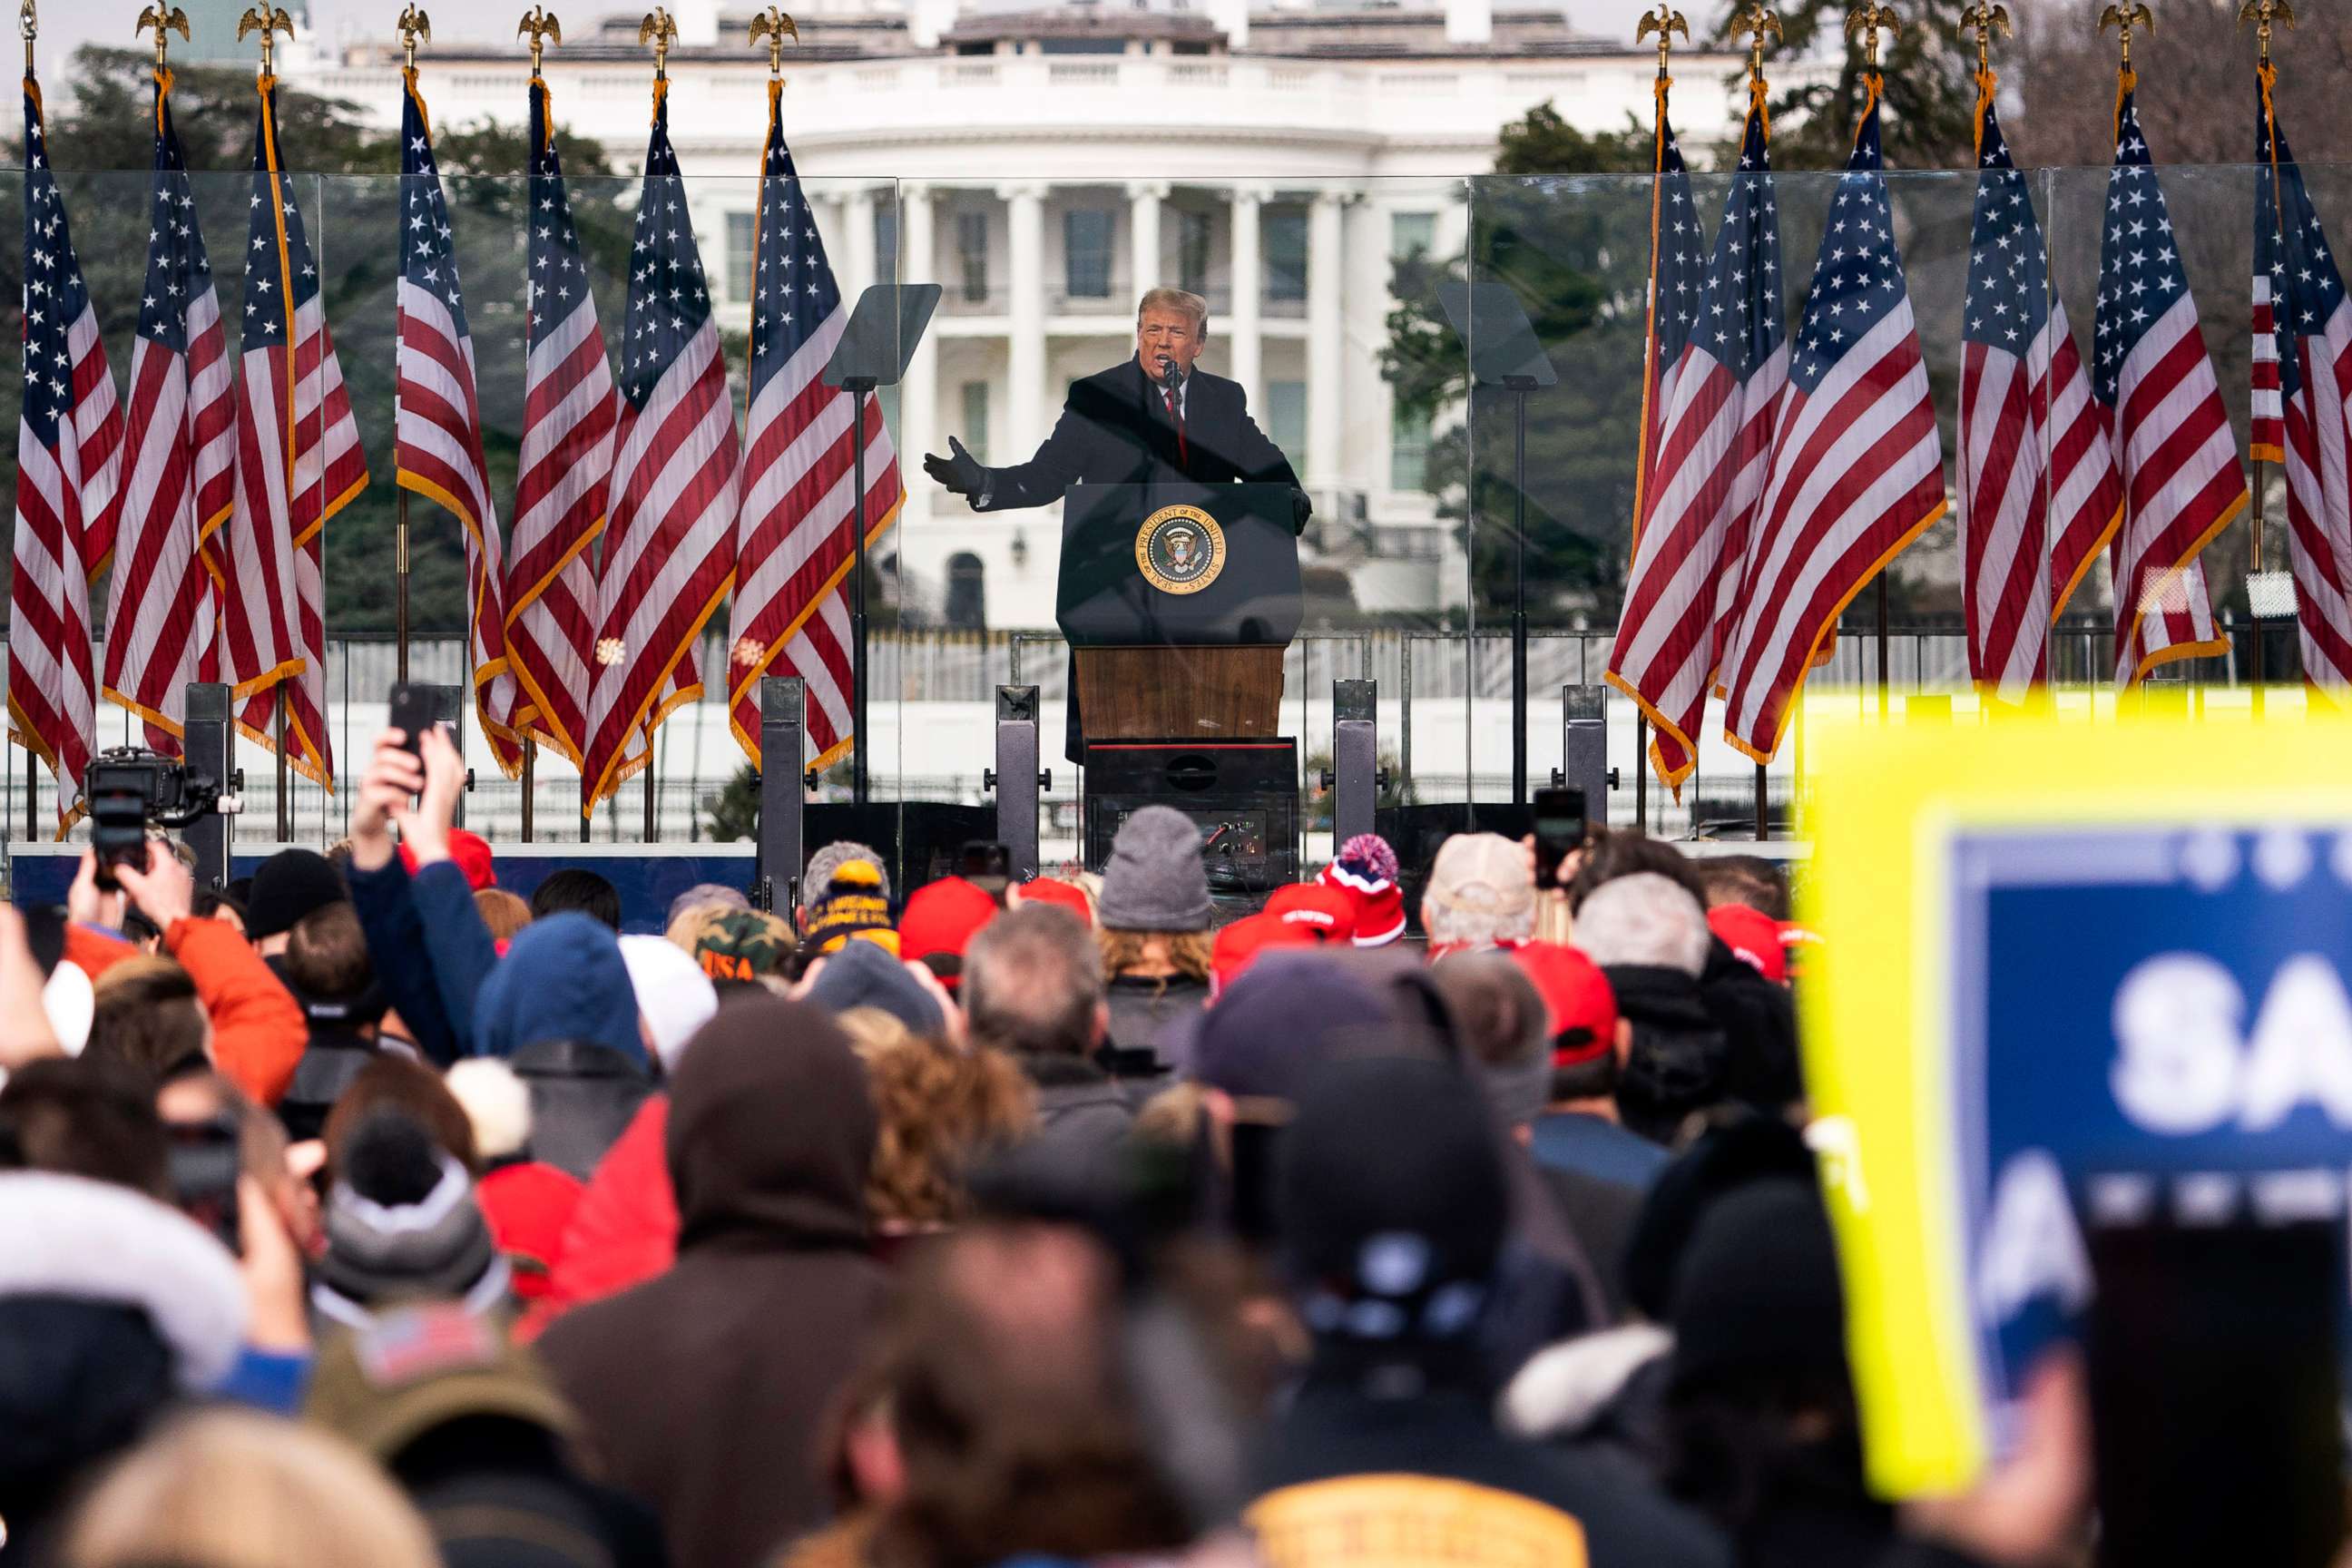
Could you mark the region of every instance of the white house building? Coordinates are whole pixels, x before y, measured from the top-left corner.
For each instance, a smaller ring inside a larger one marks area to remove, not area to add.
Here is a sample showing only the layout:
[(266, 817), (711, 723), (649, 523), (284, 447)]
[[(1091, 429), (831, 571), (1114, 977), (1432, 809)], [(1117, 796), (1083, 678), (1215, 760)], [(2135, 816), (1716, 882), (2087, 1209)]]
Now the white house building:
[[(1491, 169), (1499, 129), (1548, 100), (1580, 129), (1617, 130), (1650, 115), (1655, 51), (1575, 32), (1557, 8), (1499, 7), (1494, 0), (1312, 0), (1312, 4), (1081, 0), (1027, 9), (959, 8), (957, 0), (824, 0), (795, 12), (800, 41), (786, 51), (785, 129), (845, 293), (878, 280), (940, 281), (946, 296), (895, 403), (910, 495), (890, 551), (908, 608), (956, 626), (1051, 626), (1059, 521), (1052, 511), (976, 516), (923, 479), (918, 458), (957, 434), (987, 462), (1024, 458), (1052, 426), (1068, 381), (1129, 354), (1137, 294), (1163, 282), (1202, 292), (1213, 306), (1207, 367), (1243, 381), (1258, 420), (1291, 457), (1318, 505), (1309, 556), (1343, 569), (1360, 606), (1438, 614), (1462, 599), (1468, 580), (1458, 540), (1423, 486), (1428, 426), (1396, 411), (1377, 359), (1387, 339), (1391, 258), (1416, 247), (1453, 255), (1466, 233), (1471, 179)], [(747, 43), (748, 16), (687, 0), (669, 61), (672, 128), (725, 325), (745, 327), (768, 53)], [(631, 166), (645, 139), (651, 62), (635, 13), (573, 28), (545, 60), (560, 121)], [(526, 110), (527, 53), (521, 45), (431, 47), (422, 61), (436, 122), (520, 121)], [(284, 58), (287, 79), (399, 122), (398, 47), (389, 40)], [(1677, 129), (1696, 144), (1736, 138), (1739, 106), (1724, 88), (1740, 60), (1703, 51), (1678, 60)]]

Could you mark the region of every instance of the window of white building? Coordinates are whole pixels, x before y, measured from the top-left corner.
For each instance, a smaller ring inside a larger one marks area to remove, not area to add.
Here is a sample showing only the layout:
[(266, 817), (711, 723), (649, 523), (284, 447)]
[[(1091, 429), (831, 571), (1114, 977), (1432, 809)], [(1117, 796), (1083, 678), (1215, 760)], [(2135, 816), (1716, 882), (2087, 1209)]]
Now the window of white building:
[(1212, 217), (1207, 212), (1185, 210), (1179, 213), (1179, 286), (1187, 291), (1205, 296), (1208, 290), (1212, 227)]
[(1391, 489), (1400, 491), (1417, 492), (1428, 489), (1427, 472), (1432, 423), (1430, 414), (1398, 405), (1393, 411), (1391, 441)]
[(726, 275), (732, 296), (739, 300), (748, 299), (754, 291), (753, 276), (756, 223), (755, 215), (744, 212), (730, 212), (725, 215)]
[(1390, 255), (1392, 261), (1405, 260), (1416, 252), (1426, 254), (1434, 248), (1437, 214), (1428, 212), (1399, 212), (1391, 215)]
[(1066, 292), (1072, 299), (1103, 299), (1111, 294), (1113, 215), (1108, 209), (1074, 208), (1065, 212), (1065, 258)]
[(1306, 300), (1307, 286), (1308, 214), (1301, 207), (1269, 207), (1264, 218), (1264, 247), (1266, 271), (1265, 298), (1273, 301), (1301, 301)]
[(1302, 381), (1275, 381), (1267, 385), (1266, 431), (1270, 437), (1297, 468), (1304, 463), (1307, 425), (1307, 384)]
[(988, 215), (982, 211), (961, 211), (955, 216), (961, 293), (966, 303), (984, 304), (989, 295), (989, 254)]
[(962, 382), (961, 388), (962, 441), (976, 459), (984, 464), (988, 461), (988, 446), (989, 384), (985, 380)]

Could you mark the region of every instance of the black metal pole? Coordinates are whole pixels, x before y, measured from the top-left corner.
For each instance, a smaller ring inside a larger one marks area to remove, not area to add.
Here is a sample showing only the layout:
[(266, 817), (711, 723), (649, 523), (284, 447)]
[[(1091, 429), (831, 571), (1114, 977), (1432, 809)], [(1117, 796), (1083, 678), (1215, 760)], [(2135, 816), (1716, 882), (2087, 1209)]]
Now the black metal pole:
[(1637, 710), (1635, 751), (1633, 760), (1635, 793), (1635, 830), (1646, 835), (1647, 820), (1648, 723), (1646, 714)]
[(1528, 626), (1525, 572), (1526, 539), (1526, 392), (1515, 391), (1515, 479), (1514, 605), (1512, 618), (1512, 799), (1515, 805), (1524, 806), (1528, 801)]
[(868, 803), (869, 793), (867, 708), (868, 704), (866, 571), (864, 508), (866, 490), (866, 444), (863, 438), (863, 416), (870, 387), (861, 384), (856, 388), (853, 429), (854, 476), (853, 521), (854, 552), (852, 609), (853, 629), (852, 770), (853, 804), (862, 806)]
[(287, 696), (285, 683), (281, 680), (275, 689), (274, 716), (276, 748), (276, 781), (275, 826), (278, 841), (282, 844), (290, 841), (292, 835), (291, 807), (289, 759), (287, 753)]
[(1768, 814), (1768, 768), (1766, 763), (1759, 762), (1755, 764), (1753, 809), (1756, 842), (1764, 842), (1769, 838)]
[(527, 844), (533, 841), (536, 738), (527, 731), (522, 738), (521, 779), (521, 840)]
[(1877, 706), (1879, 719), (1884, 720), (1887, 717), (1889, 705), (1889, 642), (1886, 569), (1882, 568), (1875, 584), (1875, 631), (1877, 659)]
[[(2263, 623), (2249, 592), (2249, 619), (2251, 624), (2250, 672), (2252, 713), (2258, 718), (2263, 715), (2265, 705), (2265, 639)], [(2253, 464), (2253, 480), (2252, 499), (2249, 579), (2263, 570), (2265, 462), (2257, 458)]]
[(404, 683), (410, 679), (410, 628), (409, 598), (411, 565), (409, 542), (409, 491), (404, 487), (396, 489), (395, 563), (396, 576), (395, 606), (396, 651), (396, 679)]
[(37, 798), (39, 791), (39, 756), (30, 747), (26, 747), (27, 766), (26, 777), (26, 836), (28, 842), (37, 843), (40, 838), (37, 817)]

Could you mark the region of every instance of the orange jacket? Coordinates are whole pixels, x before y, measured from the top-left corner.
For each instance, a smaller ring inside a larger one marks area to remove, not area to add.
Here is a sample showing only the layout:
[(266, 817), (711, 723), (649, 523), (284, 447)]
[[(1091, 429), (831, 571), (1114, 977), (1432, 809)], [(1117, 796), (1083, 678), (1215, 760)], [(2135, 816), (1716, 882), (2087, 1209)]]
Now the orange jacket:
[(258, 1103), (273, 1108), (287, 1091), (308, 1042), (308, 1024), (300, 1005), (235, 927), (210, 919), (177, 919), (164, 933), (164, 949), (189, 972), (213, 1027), (213, 1058), (216, 1069)]

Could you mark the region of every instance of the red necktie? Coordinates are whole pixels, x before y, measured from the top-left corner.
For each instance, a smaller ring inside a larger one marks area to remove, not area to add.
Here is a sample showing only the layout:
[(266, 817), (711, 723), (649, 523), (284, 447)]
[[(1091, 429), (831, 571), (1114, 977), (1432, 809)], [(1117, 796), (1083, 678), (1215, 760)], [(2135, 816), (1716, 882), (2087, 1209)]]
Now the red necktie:
[(1171, 390), (1163, 387), (1163, 398), (1177, 433), (1179, 450), (1180, 466), (1189, 469), (1189, 457), (1183, 418), (1178, 405), (1176, 394)]

